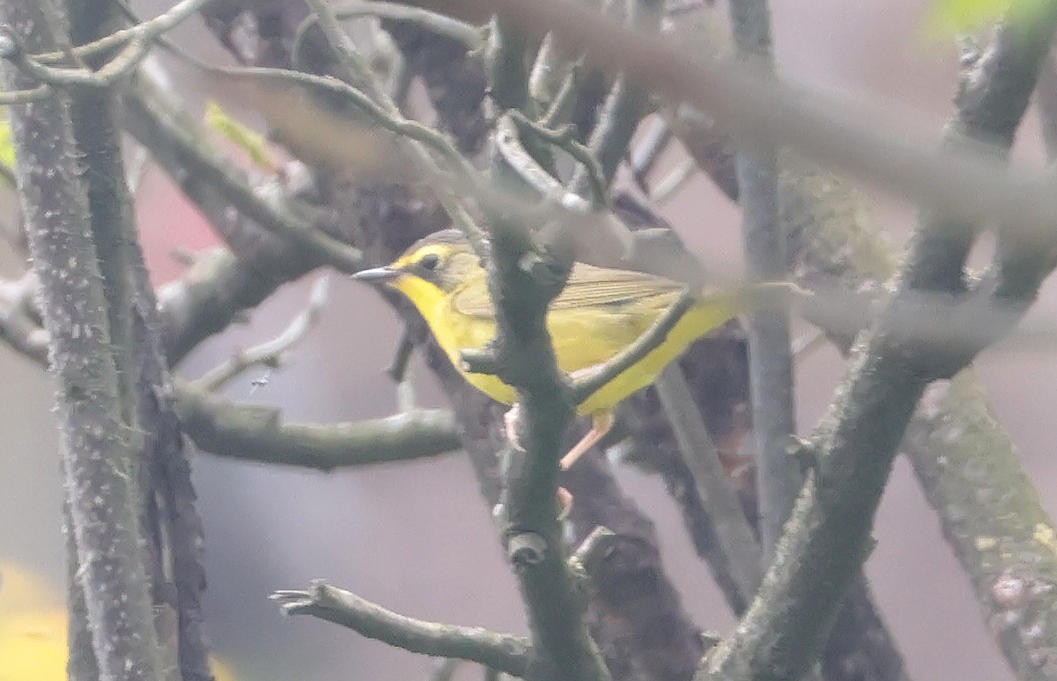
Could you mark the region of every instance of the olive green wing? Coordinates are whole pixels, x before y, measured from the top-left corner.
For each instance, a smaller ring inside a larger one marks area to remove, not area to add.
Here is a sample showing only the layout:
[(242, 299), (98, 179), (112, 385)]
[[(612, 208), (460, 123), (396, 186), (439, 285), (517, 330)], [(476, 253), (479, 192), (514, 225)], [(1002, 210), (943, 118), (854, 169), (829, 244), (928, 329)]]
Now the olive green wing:
[[(609, 307), (618, 308), (633, 304), (644, 304), (664, 308), (673, 303), (683, 288), (682, 284), (662, 277), (640, 272), (596, 267), (582, 263), (575, 263), (563, 292), (551, 303), (550, 310), (558, 310), (591, 307)], [(467, 286), (453, 296), (453, 306), (458, 313), (478, 317), (494, 317), (494, 308), (486, 286)]]

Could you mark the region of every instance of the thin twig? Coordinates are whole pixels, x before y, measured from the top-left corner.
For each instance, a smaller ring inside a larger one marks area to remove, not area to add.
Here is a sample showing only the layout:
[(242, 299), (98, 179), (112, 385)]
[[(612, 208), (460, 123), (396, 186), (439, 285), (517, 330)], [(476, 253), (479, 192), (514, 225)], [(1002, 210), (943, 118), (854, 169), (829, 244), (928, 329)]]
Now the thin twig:
[(572, 391), (574, 403), (581, 403), (620, 374), (639, 361), (662, 343), (684, 314), (697, 302), (698, 298), (691, 289), (687, 287), (674, 304), (670, 307), (636, 340), (588, 376), (575, 382)]
[(209, 371), (195, 382), (197, 386), (208, 391), (217, 391), (235, 378), (254, 366), (278, 367), (283, 361), (286, 355), (317, 323), (328, 300), (329, 279), (324, 276), (316, 280), (311, 291), (306, 309), (299, 313), (279, 335), (274, 338), (239, 352), (222, 364)]
[(393, 381), (399, 384), (404, 382), (410, 360), (415, 349), (415, 343), (410, 331), (405, 327), (401, 334), (393, 359), (389, 367), (385, 371)]
[(457, 228), (463, 232), (478, 254), (485, 258), (487, 251), (484, 234), (465, 208), (440, 169), (429, 155), (428, 148), (440, 154), (459, 178), (475, 187), (476, 170), (445, 136), (429, 127), (404, 118), (392, 98), (377, 82), (366, 63), (328, 5), (324, 0), (306, 0), (316, 16), (328, 42), (337, 55), (340, 64), (354, 87), (336, 78), (315, 76), (278, 69), (251, 68), (245, 69), (222, 69), (206, 66), (208, 70), (237, 77), (254, 74), (258, 77), (316, 86), (341, 95), (377, 124), (398, 134), (401, 140), (408, 138), (414, 142), (409, 147), (418, 169), (425, 177), (439, 181), (436, 190), (437, 197)]
[(608, 191), (608, 184), (597, 159), (590, 149), (576, 140), (574, 128), (569, 125), (557, 130), (548, 129), (528, 119), (524, 114), (516, 110), (511, 110), (506, 113), (519, 128), (530, 132), (545, 141), (562, 149), (580, 163), (589, 177), (589, 184), (592, 209), (609, 208)]
[(289, 615), (309, 615), (347, 627), (363, 635), (415, 653), (473, 661), (522, 678), (528, 673), (532, 647), (525, 638), (492, 632), (479, 627), (463, 627), (418, 620), (397, 614), (347, 591), (332, 586), (322, 581), (315, 581), (307, 591), (289, 590), (276, 591), (271, 598), (279, 603), (283, 613)]
[[(769, 563), (801, 484), (801, 477), (795, 463), (785, 450), (795, 429), (792, 356), (790, 346), (788, 306), (760, 306), (748, 315), (750, 390), (751, 397), (759, 529), (765, 564)], [(777, 151), (767, 140), (739, 138), (736, 162), (740, 204), (743, 212), (742, 227), (745, 255), (750, 277), (755, 281), (782, 281), (788, 278), (787, 239), (779, 215)], [(758, 67), (761, 77), (773, 76), (770, 17), (767, 0), (730, 0), (732, 30), (739, 58)]]
[[(169, 31), (207, 6), (213, 0), (180, 0), (168, 10), (151, 19), (139, 21), (133, 26), (115, 31), (108, 35), (88, 43), (72, 47), (73, 54), (80, 58), (93, 56), (137, 39), (149, 42)], [(63, 52), (34, 53), (33, 58), (42, 64), (53, 64), (61, 61), (68, 56)]]
[(64, 51), (41, 54), (34, 56), (26, 53), (8, 35), (0, 44), (0, 51), (5, 59), (12, 60), (29, 76), (46, 85), (69, 86), (106, 87), (128, 74), (148, 53), (153, 39), (172, 29), (209, 4), (213, 0), (181, 0), (168, 10), (154, 18), (115, 32), (103, 38), (72, 49), (74, 56), (79, 57), (88, 56), (123, 44), (121, 51), (100, 68), (94, 71), (83, 67), (50, 67), (47, 62), (56, 62), (67, 57)]
[[(629, 80), (625, 74), (619, 74), (598, 114), (598, 120), (589, 138), (588, 146), (596, 157), (607, 186), (612, 182), (620, 162), (625, 156), (640, 121), (648, 114), (651, 105), (647, 82)], [(628, 20), (630, 29), (640, 35), (656, 37), (665, 3), (658, 0), (629, 0)], [(586, 168), (580, 168), (572, 177), (570, 187), (581, 195), (590, 180)]]
[(756, 593), (763, 575), (762, 552), (736, 493), (730, 484), (726, 472), (678, 363), (673, 363), (664, 370), (655, 385), (661, 404), (670, 423), (683, 459), (693, 476), (695, 486), (716, 539), (716, 549), (706, 556), (718, 584), (723, 585), (723, 591), (735, 613), (743, 612)]
[(205, 145), (190, 121), (179, 112), (168, 108), (156, 89), (144, 80), (130, 94), (127, 100), (133, 132), (139, 141), (153, 151), (162, 164), (177, 165), (192, 173), (197, 182), (204, 183), (214, 188), (244, 215), (265, 230), (280, 238), (296, 244), (319, 260), (345, 272), (354, 272), (363, 268), (362, 254), (356, 249), (335, 239), (293, 213), (289, 208), (267, 198), (250, 186), (240, 172), (225, 158)]
[(557, 91), (539, 119), (539, 124), (546, 128), (554, 128), (567, 122), (570, 117), (579, 92), (580, 78), (583, 64), (577, 62), (570, 67), (565, 77), (561, 82)]
[[(539, 164), (525, 148), (521, 141), (517, 126), (508, 111), (495, 122), (496, 133), (493, 140), (498, 156), (514, 174), (518, 178), (529, 188), (553, 204), (557, 204), (566, 193), (564, 188), (558, 180)], [(582, 208), (586, 209), (588, 203), (581, 201)]]
[(334, 7), (334, 14), (340, 19), (367, 17), (377, 17), (383, 19), (412, 22), (432, 33), (451, 39), (462, 44), (470, 51), (482, 48), (485, 41), (485, 31), (481, 28), (445, 15), (419, 7), (415, 7), (393, 2), (386, 2), (379, 0), (372, 0), (368, 2), (359, 2)]
[(543, 38), (529, 74), (528, 87), (529, 96), (538, 110), (548, 112), (543, 119), (547, 119), (555, 109), (557, 102), (563, 98), (560, 93), (568, 88), (575, 80), (576, 65), (574, 59), (567, 59), (561, 50), (556, 48), (552, 37), (548, 35)]
[(27, 103), (42, 100), (53, 95), (53, 89), (47, 85), (38, 85), (38, 86), (26, 89), (0, 92), (0, 104), (5, 106), (22, 103)]

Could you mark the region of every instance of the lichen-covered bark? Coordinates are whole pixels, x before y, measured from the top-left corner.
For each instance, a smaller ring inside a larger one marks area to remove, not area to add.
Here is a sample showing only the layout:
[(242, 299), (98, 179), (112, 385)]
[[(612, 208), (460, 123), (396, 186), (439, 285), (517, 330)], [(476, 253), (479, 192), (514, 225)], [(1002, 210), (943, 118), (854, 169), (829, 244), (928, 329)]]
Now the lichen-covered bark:
[[(18, 158), (19, 192), (35, 269), (40, 282), (39, 304), (49, 338), (49, 359), (58, 384), (57, 399), (66, 492), (81, 590), (100, 678), (110, 680), (160, 681), (161, 670), (147, 578), (141, 560), (136, 481), (136, 451), (130, 442), (130, 423), (123, 415), (122, 384), (111, 348), (110, 316), (90, 220), (89, 203), (79, 170), (79, 159), (66, 98), (58, 95), (37, 103), (11, 106), (11, 120)], [(9, 2), (0, 7), (0, 18), (14, 29), (27, 50), (44, 51), (53, 47), (40, 6), (34, 2)], [(34, 85), (9, 66), (5, 68), (6, 84), (12, 90)]]

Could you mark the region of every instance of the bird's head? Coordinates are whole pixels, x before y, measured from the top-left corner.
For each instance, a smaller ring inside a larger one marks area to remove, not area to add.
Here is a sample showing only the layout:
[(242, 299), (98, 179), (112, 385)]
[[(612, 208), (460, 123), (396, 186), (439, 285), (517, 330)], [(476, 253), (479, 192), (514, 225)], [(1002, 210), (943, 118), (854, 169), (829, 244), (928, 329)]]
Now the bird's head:
[(468, 283), (484, 277), (485, 273), (477, 255), (461, 232), (450, 229), (433, 233), (421, 239), (412, 245), (399, 257), (389, 265), (355, 273), (352, 278), (370, 283), (385, 285), (402, 292), (421, 308), (423, 304), (439, 295), (446, 296)]

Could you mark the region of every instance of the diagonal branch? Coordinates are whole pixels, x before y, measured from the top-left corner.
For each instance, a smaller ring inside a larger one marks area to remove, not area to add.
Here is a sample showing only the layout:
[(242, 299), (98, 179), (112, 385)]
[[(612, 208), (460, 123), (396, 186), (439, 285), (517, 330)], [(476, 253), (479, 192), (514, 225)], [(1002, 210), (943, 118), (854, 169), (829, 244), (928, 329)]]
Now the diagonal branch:
[(573, 399), (575, 404), (581, 403), (614, 378), (642, 359), (663, 342), (667, 336), (683, 316), (698, 301), (688, 287), (680, 296), (642, 335), (603, 365), (586, 377), (575, 382), (573, 388)]
[(674, 363), (664, 370), (655, 385), (662, 406), (669, 421), (682, 457), (690, 471), (702, 506), (708, 510), (705, 526), (714, 537), (714, 548), (705, 555), (715, 578), (735, 613), (744, 612), (759, 587), (763, 572), (762, 553), (736, 492), (730, 483), (680, 366)]
[(329, 280), (325, 277), (321, 277), (314, 284), (305, 310), (298, 314), (278, 336), (238, 352), (221, 365), (214, 368), (196, 381), (196, 385), (210, 391), (216, 391), (252, 367), (262, 365), (275, 368), (280, 365), (288, 352), (301, 341), (311, 328), (317, 323), (328, 298)]
[(1018, 454), (993, 417), (972, 372), (962, 372), (948, 384), (935, 386), (929, 390), (903, 441), (903, 449), (909, 457), (928, 500), (940, 515), (945, 537), (969, 578), (983, 613), (1018, 679), (1055, 679), (1054, 668), (1049, 662), (1057, 652), (1057, 604), (1053, 585), (1057, 583), (1057, 541), (1053, 521), (1046, 515), (1034, 486), (1020, 465)]
[(476, 662), (505, 673), (520, 677), (527, 677), (531, 669), (532, 649), (528, 641), (522, 637), (492, 632), (479, 627), (466, 627), (423, 621), (397, 614), (347, 591), (332, 586), (322, 581), (315, 581), (308, 591), (284, 590), (276, 592), (270, 597), (279, 603), (283, 613), (289, 615), (309, 615), (350, 628), (364, 636), (416, 653)]
[(298, 216), (288, 206), (276, 205), (254, 191), (229, 161), (203, 143), (204, 135), (199, 135), (186, 116), (166, 105), (159, 89), (145, 80), (140, 80), (126, 99), (129, 112), (130, 128), (139, 141), (150, 149), (167, 168), (179, 167), (192, 176), (195, 183), (209, 185), (245, 216), (270, 233), (297, 246), (315, 259), (345, 272), (356, 272), (363, 267), (362, 254), (356, 249), (333, 238)]

